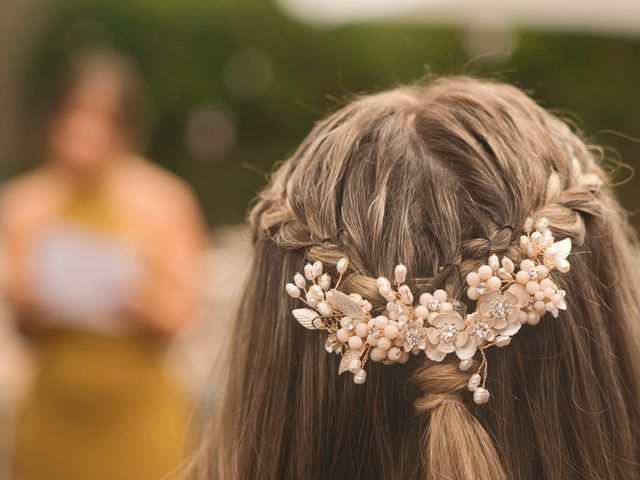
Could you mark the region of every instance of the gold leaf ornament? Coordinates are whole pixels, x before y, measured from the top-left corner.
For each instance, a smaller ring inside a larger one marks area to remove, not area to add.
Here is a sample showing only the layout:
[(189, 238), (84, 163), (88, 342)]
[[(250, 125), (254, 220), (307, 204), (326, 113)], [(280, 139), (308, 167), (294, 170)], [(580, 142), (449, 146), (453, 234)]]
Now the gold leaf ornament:
[(314, 321), (319, 318), (319, 314), (314, 310), (306, 308), (299, 309), (294, 309), (292, 313), (298, 322), (305, 328), (310, 330), (314, 330), (319, 329), (314, 325)]
[(328, 292), (327, 293), (326, 297), (331, 306), (338, 310), (343, 314), (354, 319), (364, 319), (367, 315), (363, 308), (349, 296), (337, 290), (333, 289)]

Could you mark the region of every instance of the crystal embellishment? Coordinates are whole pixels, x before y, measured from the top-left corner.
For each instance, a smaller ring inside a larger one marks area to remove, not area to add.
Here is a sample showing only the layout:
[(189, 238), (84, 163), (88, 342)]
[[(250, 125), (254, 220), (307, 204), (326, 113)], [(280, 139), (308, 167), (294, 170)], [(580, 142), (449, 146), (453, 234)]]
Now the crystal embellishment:
[(440, 331), (440, 337), (443, 342), (450, 343), (456, 339), (458, 333), (458, 329), (453, 325), (447, 324), (442, 327)]
[(498, 319), (502, 319), (506, 317), (507, 313), (507, 309), (506, 305), (502, 302), (500, 301), (496, 301), (491, 304), (490, 313), (494, 318)]
[(411, 349), (418, 347), (421, 341), (422, 337), (420, 333), (416, 330), (414, 329), (412, 329), (408, 331), (407, 330), (406, 339), (407, 346), (408, 344)]
[(491, 332), (491, 330), (489, 326), (485, 323), (479, 323), (481, 324), (476, 324), (474, 330), (474, 335), (479, 338), (483, 340), (486, 340), (489, 336)]

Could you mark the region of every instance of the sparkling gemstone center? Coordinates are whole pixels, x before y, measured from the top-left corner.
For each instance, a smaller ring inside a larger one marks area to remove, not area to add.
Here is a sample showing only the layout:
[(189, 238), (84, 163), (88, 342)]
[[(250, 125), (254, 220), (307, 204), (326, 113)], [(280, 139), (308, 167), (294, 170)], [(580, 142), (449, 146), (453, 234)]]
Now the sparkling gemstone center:
[(493, 317), (498, 319), (502, 319), (506, 317), (507, 313), (507, 306), (504, 302), (500, 301), (496, 301), (491, 304), (491, 307), (490, 312)]
[(453, 325), (444, 325), (440, 330), (440, 336), (442, 341), (448, 343), (452, 341), (456, 338), (458, 331), (458, 329)]
[(412, 348), (419, 346), (421, 340), (421, 336), (419, 332), (414, 329), (412, 329), (407, 331), (406, 337), (406, 341), (408, 345)]
[(485, 323), (479, 323), (481, 324), (476, 324), (474, 332), (475, 332), (475, 336), (484, 340), (486, 340), (491, 332), (491, 330), (489, 326)]

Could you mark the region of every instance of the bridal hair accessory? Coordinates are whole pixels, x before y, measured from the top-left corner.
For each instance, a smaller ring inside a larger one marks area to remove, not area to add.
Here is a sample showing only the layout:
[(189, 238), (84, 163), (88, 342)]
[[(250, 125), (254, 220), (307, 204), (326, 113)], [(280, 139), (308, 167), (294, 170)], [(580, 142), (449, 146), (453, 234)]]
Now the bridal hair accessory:
[(525, 258), (517, 268), (513, 261), (505, 256), (501, 260), (493, 253), (486, 263), (466, 276), (467, 297), (476, 303), (472, 313), (466, 313), (466, 305), (450, 297), (441, 289), (421, 295), (416, 306), (410, 287), (406, 285), (407, 269), (402, 263), (395, 268), (393, 282), (384, 276), (377, 279), (378, 292), (388, 301), (383, 315), (372, 316), (372, 304), (357, 293), (346, 294), (338, 289), (349, 264), (347, 257), (339, 260), (336, 266), (339, 277), (335, 283), (319, 261), (304, 266), (304, 275), (297, 273), (293, 282), (286, 285), (288, 295), (304, 302), (308, 307), (293, 310), (293, 315), (302, 326), (311, 330), (327, 330), (329, 334), (325, 343), (326, 352), (342, 355), (338, 373), (352, 372), (355, 384), (364, 384), (367, 374), (364, 367), (368, 359), (386, 364), (406, 363), (411, 355), (424, 351), (430, 360), (441, 363), (449, 353), (458, 356), (460, 371), (468, 371), (473, 365), (473, 357), (480, 351), (480, 363), (476, 372), (469, 377), (468, 387), (476, 404), (486, 404), (490, 396), (487, 386), (488, 364), (484, 350), (492, 346), (505, 347), (524, 324), (536, 325), (547, 312), (556, 318), (566, 308), (565, 291), (558, 288), (549, 275), (552, 270), (567, 273), (570, 267), (567, 257), (571, 249), (570, 238), (555, 242), (547, 219), (543, 218), (534, 226), (533, 218), (527, 218), (518, 246)]

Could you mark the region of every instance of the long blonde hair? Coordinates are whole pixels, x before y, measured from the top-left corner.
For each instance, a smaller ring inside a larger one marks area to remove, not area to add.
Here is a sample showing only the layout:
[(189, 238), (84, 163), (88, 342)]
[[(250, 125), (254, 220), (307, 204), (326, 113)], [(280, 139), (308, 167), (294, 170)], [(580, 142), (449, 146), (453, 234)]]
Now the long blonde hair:
[[(451, 78), (358, 98), (316, 125), (294, 154), (278, 168), (250, 214), (256, 257), (233, 329), (229, 374), (219, 414), (211, 429), (205, 469), (206, 478), (233, 479), (544, 479), (640, 479), (640, 346), (640, 280), (633, 256), (635, 238), (592, 153), (576, 133), (513, 86), (464, 78)], [(444, 288), (449, 295), (464, 300), (465, 275), (483, 263), (490, 252), (518, 259), (516, 242), (527, 216), (546, 217), (559, 238), (570, 238), (575, 246), (571, 272), (557, 282), (566, 290), (570, 308), (557, 319), (545, 317), (537, 327), (525, 327), (508, 348), (489, 350), (491, 403), (476, 407), (464, 393), (468, 375), (458, 370), (456, 361), (434, 364), (421, 355), (406, 365), (371, 364), (366, 385), (354, 385), (350, 377), (335, 374), (337, 357), (324, 352), (322, 335), (303, 329), (290, 317), (294, 302), (283, 293), (284, 284), (310, 259), (332, 264), (346, 254), (355, 273), (347, 277), (344, 289), (370, 298), (376, 311), (385, 305), (374, 280), (401, 262), (408, 267), (415, 290)]]

